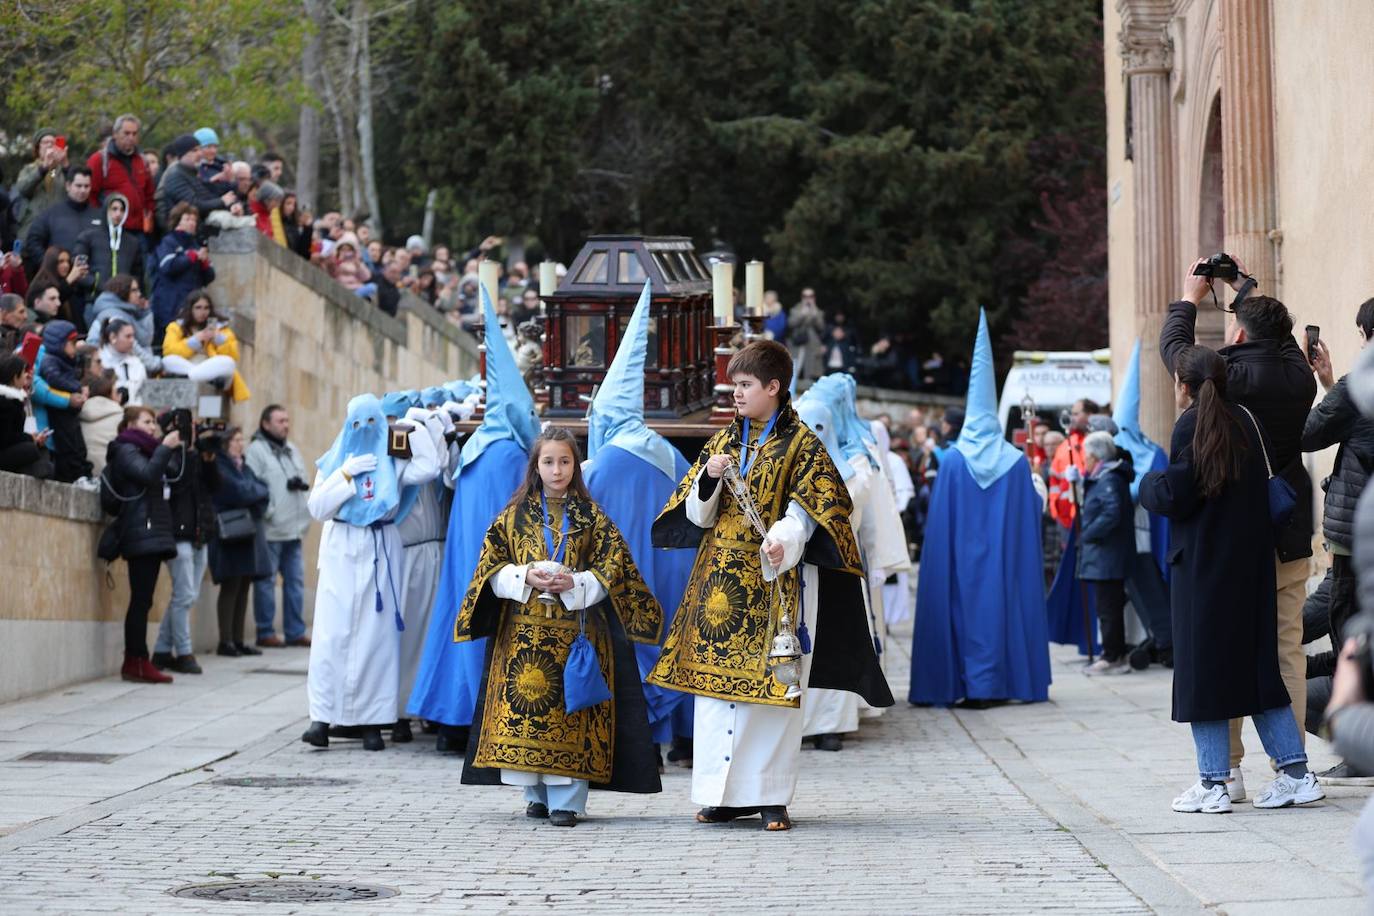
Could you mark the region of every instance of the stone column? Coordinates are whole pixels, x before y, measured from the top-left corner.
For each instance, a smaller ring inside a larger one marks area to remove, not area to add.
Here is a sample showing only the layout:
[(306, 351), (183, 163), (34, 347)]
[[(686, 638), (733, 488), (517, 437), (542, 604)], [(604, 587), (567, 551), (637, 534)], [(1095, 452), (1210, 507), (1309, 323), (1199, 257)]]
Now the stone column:
[(1175, 417), (1171, 382), (1157, 354), (1160, 327), (1169, 303), (1179, 295), (1179, 278), (1182, 271), (1178, 258), (1175, 177), (1175, 151), (1170, 76), (1173, 50), (1166, 29), (1170, 16), (1169, 3), (1156, 0), (1119, 0), (1124, 21), (1119, 41), (1129, 88), (1135, 218), (1135, 306), (1137, 333), (1142, 337), (1141, 384), (1141, 420), (1143, 431), (1158, 442), (1167, 442)]
[(1276, 226), (1275, 159), (1270, 0), (1222, 0), (1220, 7), (1222, 38), (1222, 153), (1224, 176), (1223, 191), (1226, 251), (1239, 259), (1259, 283), (1258, 292), (1278, 296), (1277, 255), (1270, 233)]

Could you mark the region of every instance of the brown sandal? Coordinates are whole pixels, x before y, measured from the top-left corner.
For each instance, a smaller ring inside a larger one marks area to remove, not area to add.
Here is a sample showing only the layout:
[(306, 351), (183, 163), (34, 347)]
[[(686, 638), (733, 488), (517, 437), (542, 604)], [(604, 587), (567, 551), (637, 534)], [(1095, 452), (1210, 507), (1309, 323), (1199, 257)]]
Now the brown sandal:
[(698, 823), (726, 823), (744, 817), (760, 813), (760, 807), (741, 807), (709, 806), (698, 810), (695, 818)]
[(776, 832), (791, 830), (792, 824), (785, 806), (766, 806), (761, 809), (762, 827), (765, 831)]

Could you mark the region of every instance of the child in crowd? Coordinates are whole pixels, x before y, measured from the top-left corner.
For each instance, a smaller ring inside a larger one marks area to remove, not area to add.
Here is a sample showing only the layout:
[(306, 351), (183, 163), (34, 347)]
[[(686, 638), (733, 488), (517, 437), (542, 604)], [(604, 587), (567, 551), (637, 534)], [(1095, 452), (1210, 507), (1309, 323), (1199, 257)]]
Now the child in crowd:
[(623, 537), (588, 494), (581, 474), (581, 456), (571, 432), (555, 426), (538, 437), (530, 453), (525, 482), (488, 530), (475, 574), (455, 624), (455, 641), (492, 636), (487, 673), (472, 731), (465, 784), (499, 782), (524, 787), (528, 816), (571, 828), (584, 811), (590, 784), (621, 791), (649, 793), (661, 791), (656, 754), (652, 745), (636, 659), (627, 639), (653, 645), (660, 637), (663, 611), (638, 572)]
[(0, 357), (0, 470), (42, 478), (51, 477), (53, 470), (46, 443), (51, 431), (37, 429), (29, 401), (32, 372), (21, 356), (6, 354)]
[(80, 336), (74, 325), (59, 318), (48, 323), (43, 332), (44, 355), (39, 365), (39, 374), (50, 388), (70, 395), (67, 408), (49, 408), (48, 421), (52, 428), (56, 460), (55, 479), (65, 482), (72, 482), (91, 475), (92, 471), (82, 436), (79, 414), (88, 396), (88, 391), (84, 388), (76, 361)]

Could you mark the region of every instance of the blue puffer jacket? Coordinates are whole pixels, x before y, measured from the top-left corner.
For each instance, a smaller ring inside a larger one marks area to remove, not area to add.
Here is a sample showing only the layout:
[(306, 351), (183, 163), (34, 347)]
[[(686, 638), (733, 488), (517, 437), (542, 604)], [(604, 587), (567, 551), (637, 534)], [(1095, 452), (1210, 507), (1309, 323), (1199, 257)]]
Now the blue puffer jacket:
[(1130, 463), (1119, 459), (1099, 465), (1086, 480), (1081, 520), (1081, 545), (1078, 558), (1078, 578), (1085, 580), (1125, 579), (1135, 554), (1134, 509), (1129, 489), (1133, 474)]

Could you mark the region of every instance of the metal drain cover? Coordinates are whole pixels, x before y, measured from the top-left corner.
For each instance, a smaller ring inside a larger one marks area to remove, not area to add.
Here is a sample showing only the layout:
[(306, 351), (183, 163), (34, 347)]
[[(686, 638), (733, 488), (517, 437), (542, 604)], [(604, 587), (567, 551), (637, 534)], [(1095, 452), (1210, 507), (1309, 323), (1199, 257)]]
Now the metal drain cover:
[(351, 785), (355, 780), (341, 778), (286, 776), (244, 776), (242, 777), (223, 777), (212, 781), (212, 785), (234, 787), (273, 788), (324, 787)]
[(396, 896), (400, 893), (397, 889), (383, 886), (291, 880), (283, 881), (263, 880), (186, 886), (170, 892), (175, 897), (226, 902), (293, 903), (318, 903), (384, 899)]
[(105, 753), (51, 751), (30, 752), (15, 759), (20, 762), (80, 763), (96, 763), (107, 764), (119, 758), (122, 754)]

